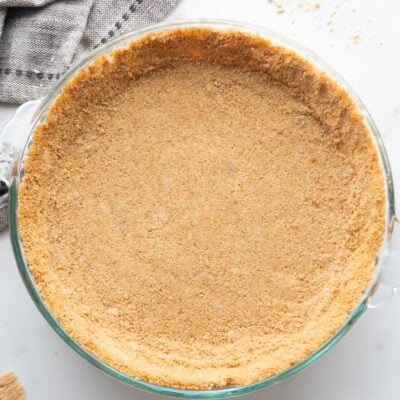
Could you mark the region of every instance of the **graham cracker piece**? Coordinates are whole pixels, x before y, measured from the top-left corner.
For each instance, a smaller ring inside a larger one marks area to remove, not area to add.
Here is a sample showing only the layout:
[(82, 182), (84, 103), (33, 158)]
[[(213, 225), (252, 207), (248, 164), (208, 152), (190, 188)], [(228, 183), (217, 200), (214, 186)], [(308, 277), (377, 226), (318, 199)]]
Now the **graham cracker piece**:
[(25, 400), (26, 398), (25, 391), (18, 379), (18, 378), (14, 372), (10, 372), (0, 377), (0, 400)]

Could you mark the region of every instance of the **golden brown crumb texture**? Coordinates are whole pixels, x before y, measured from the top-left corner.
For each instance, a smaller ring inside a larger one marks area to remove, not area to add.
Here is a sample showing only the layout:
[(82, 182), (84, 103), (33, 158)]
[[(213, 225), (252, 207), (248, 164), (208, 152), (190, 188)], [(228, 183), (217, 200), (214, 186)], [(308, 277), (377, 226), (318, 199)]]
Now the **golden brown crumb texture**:
[(19, 192), (19, 225), (27, 261), (44, 300), (68, 333), (89, 351), (118, 370), (153, 383), (191, 389), (244, 385), (283, 371), (316, 350), (338, 330), (359, 301), (374, 271), (374, 260), (384, 232), (385, 194), (379, 158), (362, 117), (346, 92), (297, 54), (250, 34), (193, 27), (148, 35), (94, 61), (71, 78), (54, 102), (44, 123), (36, 127)]
[(0, 400), (26, 400), (25, 390), (21, 385), (17, 377), (14, 372), (10, 372), (0, 377)]

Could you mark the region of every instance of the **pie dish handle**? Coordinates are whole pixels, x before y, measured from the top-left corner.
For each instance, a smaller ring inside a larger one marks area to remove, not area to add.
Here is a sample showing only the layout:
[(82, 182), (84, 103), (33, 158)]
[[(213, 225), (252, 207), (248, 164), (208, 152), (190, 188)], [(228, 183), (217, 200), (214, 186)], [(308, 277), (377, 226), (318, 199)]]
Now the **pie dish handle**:
[(388, 237), (378, 256), (378, 261), (379, 265), (377, 278), (371, 289), (370, 295), (367, 302), (367, 308), (377, 308), (389, 301), (397, 291), (400, 291), (400, 223), (396, 216), (394, 216), (391, 222)]
[(35, 111), (37, 110), (41, 100), (34, 100), (22, 104), (16, 111), (11, 119), (4, 126), (0, 133), (0, 231), (6, 228), (8, 224), (9, 190), (12, 172), (20, 155), (22, 152), (27, 141), (33, 125), (35, 117)]

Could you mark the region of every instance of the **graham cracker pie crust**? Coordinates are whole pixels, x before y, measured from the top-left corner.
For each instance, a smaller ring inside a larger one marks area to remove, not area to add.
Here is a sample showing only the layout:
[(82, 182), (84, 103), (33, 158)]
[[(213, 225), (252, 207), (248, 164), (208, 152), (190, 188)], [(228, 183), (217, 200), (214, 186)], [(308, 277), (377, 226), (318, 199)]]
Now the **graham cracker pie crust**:
[(255, 35), (204, 28), (181, 28), (148, 35), (92, 62), (67, 83), (51, 107), (45, 122), (36, 128), (19, 191), (19, 226), (27, 262), (45, 303), (66, 331), (80, 344), (104, 362), (125, 373), (149, 382), (181, 388), (200, 389), (248, 384), (283, 371), (316, 350), (341, 327), (360, 300), (373, 275), (375, 257), (381, 243), (385, 225), (385, 199), (384, 180), (375, 146), (360, 114), (349, 95), (332, 80), (296, 54)]

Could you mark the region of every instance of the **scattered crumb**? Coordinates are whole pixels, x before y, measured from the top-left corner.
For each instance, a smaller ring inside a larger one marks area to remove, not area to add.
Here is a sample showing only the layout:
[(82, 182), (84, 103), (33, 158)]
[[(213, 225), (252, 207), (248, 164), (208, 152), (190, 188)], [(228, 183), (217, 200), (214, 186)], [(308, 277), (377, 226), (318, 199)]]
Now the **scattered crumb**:
[(360, 33), (357, 33), (352, 35), (352, 39), (353, 43), (358, 44), (360, 40), (361, 36), (360, 37)]
[[(350, 44), (359, 43), (361, 39), (360, 33), (352, 34), (353, 31), (367, 30), (367, 26), (371, 25), (373, 19), (369, 18), (367, 19), (357, 14), (359, 12), (358, 8), (352, 5), (352, 0), (346, 2), (321, 0), (299, 0), (295, 1), (291, 0), (268, 0), (268, 3), (273, 5), (277, 14), (287, 14), (291, 16), (289, 23), (293, 26), (301, 24), (296, 17), (300, 13), (312, 13), (311, 20), (319, 23), (319, 27), (323, 26), (330, 32), (335, 32), (333, 25), (336, 25), (336, 20), (340, 19), (340, 22), (345, 26), (344, 32), (337, 30), (337, 35), (350, 38), (348, 43), (343, 43), (343, 45)], [(371, 37), (371, 41), (364, 38), (363, 42), (365, 46), (382, 46), (379, 42), (376, 37)]]
[(276, 8), (276, 12), (279, 14), (281, 14), (285, 12), (285, 8), (283, 3), (281, 1), (273, 0), (268, 0), (270, 4), (271, 2)]

